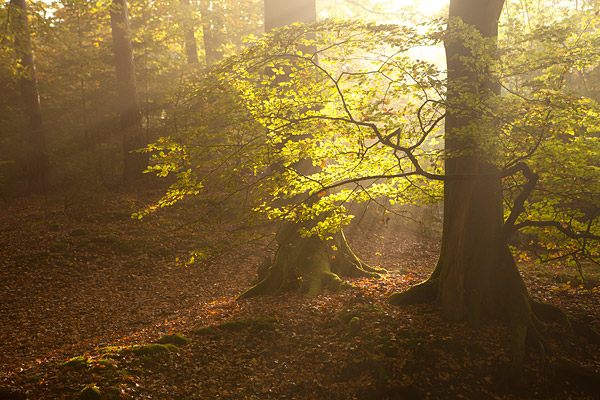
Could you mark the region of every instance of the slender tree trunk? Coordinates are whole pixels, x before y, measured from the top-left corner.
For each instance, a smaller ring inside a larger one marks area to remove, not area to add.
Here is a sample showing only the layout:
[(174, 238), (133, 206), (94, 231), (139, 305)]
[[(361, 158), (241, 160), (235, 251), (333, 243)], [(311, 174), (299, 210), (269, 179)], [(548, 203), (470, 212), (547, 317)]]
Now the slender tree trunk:
[(199, 62), (197, 43), (195, 35), (195, 27), (194, 18), (190, 4), (190, 0), (181, 0), (182, 23), (183, 27), (185, 51), (188, 64), (193, 65)]
[(140, 176), (148, 164), (148, 156), (142, 153), (132, 152), (145, 146), (147, 142), (142, 129), (141, 111), (136, 84), (134, 60), (130, 34), (127, 6), (126, 0), (113, 0), (110, 14), (117, 81), (117, 92), (119, 100), (121, 127), (123, 140), (124, 162), (124, 179), (134, 179)]
[(16, 10), (14, 22), (15, 34), (15, 48), (22, 70), (19, 81), (24, 112), (28, 122), (25, 138), (25, 168), (28, 176), (36, 187), (43, 189), (47, 188), (49, 163), (46, 153), (45, 135), (38, 92), (33, 50), (28, 19), (26, 0), (11, 0), (10, 3)]
[(202, 27), (203, 37), (203, 42), (205, 54), (205, 62), (206, 66), (210, 66), (216, 64), (222, 59), (223, 55), (220, 48), (223, 43), (222, 23), (221, 18), (217, 10), (218, 6), (217, 3), (209, 0), (200, 0), (201, 8)]

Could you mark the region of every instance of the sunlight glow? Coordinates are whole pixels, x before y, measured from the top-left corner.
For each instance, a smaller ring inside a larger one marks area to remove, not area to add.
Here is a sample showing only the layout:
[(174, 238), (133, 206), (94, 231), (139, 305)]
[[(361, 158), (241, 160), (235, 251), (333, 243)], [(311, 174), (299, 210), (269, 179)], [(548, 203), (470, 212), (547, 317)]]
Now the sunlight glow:
[(440, 11), (443, 7), (448, 6), (450, 0), (416, 0), (418, 1), (410, 0), (394, 0), (391, 2), (396, 8), (405, 7), (414, 7), (416, 2), (419, 11), (423, 14), (434, 14)]

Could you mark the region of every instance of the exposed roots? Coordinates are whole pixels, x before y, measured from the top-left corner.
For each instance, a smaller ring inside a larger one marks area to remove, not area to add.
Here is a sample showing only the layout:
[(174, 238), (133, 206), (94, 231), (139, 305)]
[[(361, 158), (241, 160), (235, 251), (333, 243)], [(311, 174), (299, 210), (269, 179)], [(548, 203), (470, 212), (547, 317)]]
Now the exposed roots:
[(387, 271), (371, 267), (359, 259), (351, 250), (342, 231), (335, 234), (332, 239), (323, 240), (315, 236), (307, 237), (301, 237), (298, 233), (298, 224), (286, 224), (281, 227), (277, 237), (279, 245), (273, 262), (268, 269), (265, 277), (257, 284), (238, 296), (238, 300), (258, 295), (285, 291), (298, 286), (306, 292), (309, 297), (315, 295), (326, 289), (337, 292), (348, 285), (339, 276), (358, 277), (378, 277)]
[[(517, 385), (522, 382), (524, 363), (528, 346), (537, 350), (546, 364), (554, 374), (558, 373), (574, 377), (589, 382), (600, 377), (598, 372), (567, 360), (558, 358), (546, 338), (548, 323), (558, 324), (567, 334), (583, 336), (592, 343), (600, 346), (600, 335), (585, 323), (571, 318), (561, 309), (553, 305), (539, 302), (531, 298), (511, 255), (505, 251), (493, 268), (494, 274), (489, 277), (490, 282), (478, 282), (484, 287), (489, 288), (481, 300), (481, 305), (474, 305), (483, 309), (483, 314), (489, 318), (500, 317), (507, 320), (510, 330), (511, 363), (510, 368), (510, 382)], [(405, 291), (391, 295), (388, 300), (392, 305), (403, 305), (423, 303), (434, 301), (441, 301), (443, 289), (440, 278), (439, 264), (429, 279)]]
[(394, 305), (407, 305), (431, 302), (437, 299), (438, 285), (439, 280), (431, 278), (419, 284), (414, 286), (403, 292), (394, 293), (388, 298), (388, 302)]

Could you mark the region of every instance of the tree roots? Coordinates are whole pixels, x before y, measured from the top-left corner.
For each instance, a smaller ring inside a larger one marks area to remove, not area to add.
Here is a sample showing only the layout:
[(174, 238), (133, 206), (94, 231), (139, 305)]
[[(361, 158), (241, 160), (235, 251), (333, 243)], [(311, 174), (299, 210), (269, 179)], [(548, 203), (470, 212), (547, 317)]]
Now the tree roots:
[(268, 269), (264, 278), (257, 284), (238, 296), (238, 300), (258, 295), (285, 291), (297, 286), (304, 290), (309, 297), (315, 295), (326, 289), (337, 292), (348, 285), (339, 276), (360, 277), (379, 277), (385, 270), (377, 269), (369, 266), (358, 258), (351, 250), (342, 231), (336, 233), (330, 240), (323, 240), (315, 236), (307, 237), (301, 237), (298, 233), (298, 226), (294, 224), (287, 224), (282, 227), (278, 233), (279, 246), (273, 262)]
[[(487, 294), (493, 298), (482, 299), (487, 304), (493, 304), (492, 308), (487, 309), (486, 316), (503, 316), (509, 322), (511, 351), (510, 379), (512, 384), (518, 385), (522, 380), (525, 357), (528, 346), (536, 349), (552, 373), (571, 376), (587, 382), (600, 381), (600, 376), (598, 372), (557, 356), (551, 346), (546, 339), (548, 335), (547, 324), (557, 323), (569, 336), (577, 335), (584, 337), (591, 343), (600, 345), (600, 334), (582, 321), (571, 318), (560, 308), (550, 304), (539, 302), (531, 298), (511, 258), (511, 263), (506, 270), (494, 278), (502, 281), (493, 286), (501, 290), (491, 291)], [(387, 300), (393, 305), (405, 305), (439, 301), (441, 289), (437, 268), (429, 279), (403, 292), (392, 294)]]

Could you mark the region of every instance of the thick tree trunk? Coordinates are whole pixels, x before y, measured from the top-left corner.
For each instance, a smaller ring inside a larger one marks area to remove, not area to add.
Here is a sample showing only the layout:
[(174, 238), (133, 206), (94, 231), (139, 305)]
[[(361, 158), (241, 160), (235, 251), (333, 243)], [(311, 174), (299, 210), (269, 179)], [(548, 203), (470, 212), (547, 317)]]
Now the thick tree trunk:
[(134, 179), (140, 176), (147, 166), (149, 157), (143, 153), (133, 152), (147, 145), (147, 139), (144, 134), (142, 126), (141, 112), (136, 83), (133, 53), (130, 35), (129, 21), (126, 0), (113, 0), (110, 14), (117, 81), (117, 92), (119, 99), (120, 115), (124, 156), (124, 179)]
[(33, 185), (43, 190), (47, 187), (49, 164), (46, 154), (46, 147), (45, 136), (38, 91), (32, 44), (28, 19), (26, 0), (11, 0), (10, 4), (16, 8), (16, 17), (13, 22), (15, 33), (15, 48), (22, 70), (21, 76), (19, 80), (24, 113), (28, 122), (25, 140), (25, 170)]
[[(341, 290), (346, 285), (339, 276), (360, 277), (377, 277), (385, 271), (370, 267), (363, 262), (352, 252), (342, 231), (336, 232), (331, 240), (323, 240), (316, 236), (308, 237), (301, 237), (298, 230), (311, 224), (316, 224), (318, 219), (301, 224), (286, 222), (281, 224), (277, 233), (278, 248), (273, 262), (268, 269), (266, 276), (256, 285), (240, 295), (239, 299), (261, 294), (284, 291), (298, 286), (310, 296), (318, 294), (325, 288), (335, 291)], [(316, 22), (316, 9), (315, 0), (297, 0), (289, 1), (265, 0), (265, 29), (268, 30), (298, 22)], [(305, 174), (317, 172), (311, 161), (306, 159), (297, 163), (295, 168)], [(283, 77), (274, 84), (286, 79)]]
[(319, 294), (322, 290), (327, 289), (337, 292), (347, 285), (339, 276), (358, 277), (378, 277), (384, 271), (372, 268), (363, 262), (353, 253), (341, 231), (337, 233), (329, 240), (323, 240), (316, 236), (304, 238), (298, 234), (299, 224), (286, 223), (279, 228), (277, 233), (278, 247), (274, 260), (268, 269), (266, 276), (259, 283), (240, 295), (237, 299), (241, 299), (264, 294), (282, 292), (293, 289), (298, 288), (310, 296)]
[[(444, 318), (453, 321), (467, 321), (476, 326), (485, 318), (504, 318), (510, 326), (511, 371), (516, 383), (521, 382), (526, 340), (537, 344), (543, 355), (552, 351), (540, 333), (541, 320), (557, 322), (569, 333), (576, 332), (596, 343), (600, 342), (600, 335), (592, 329), (571, 321), (563, 311), (554, 306), (537, 302), (530, 297), (507, 244), (507, 235), (512, 231), (504, 226), (501, 178), (495, 167), (486, 161), (490, 155), (484, 153), (479, 143), (480, 136), (494, 131), (493, 119), (483, 117), (482, 112), (472, 108), (473, 104), (486, 105), (489, 97), (500, 92), (493, 82), (491, 69), (484, 59), (471, 52), (460, 37), (455, 35), (457, 25), (453, 18), (460, 17), (465, 24), (475, 28), (483, 38), (496, 38), (498, 29), (498, 21), (504, 0), (450, 0), (449, 36), (445, 43), (448, 67), (448, 84), (446, 118), (446, 174), (479, 176), (474, 179), (449, 179), (445, 181), (444, 220), (441, 251), (437, 266), (428, 280), (404, 292), (392, 295), (388, 301), (397, 305), (439, 300)], [(528, 185), (535, 185), (538, 176), (524, 167), (522, 171), (529, 181)], [(583, 373), (571, 367), (569, 373), (581, 374), (598, 374), (581, 367)], [(477, 69), (468, 68), (469, 60), (474, 61)], [(524, 189), (522, 196), (530, 193)], [(561, 362), (558, 368), (568, 364)]]
[(493, 122), (486, 120), (477, 109), (473, 109), (469, 104), (485, 104), (498, 90), (492, 79), (491, 68), (465, 45), (460, 35), (456, 35), (457, 23), (454, 19), (459, 18), (466, 24), (474, 28), (484, 38), (496, 38), (498, 30), (498, 21), (504, 0), (452, 0), (450, 6), (449, 36), (445, 43), (448, 69), (447, 109), (445, 122), (447, 159), (446, 175), (466, 174), (480, 176), (479, 178), (458, 180), (449, 179), (445, 182), (444, 209), (444, 220), (441, 251), (437, 266), (428, 281), (406, 292), (393, 295), (389, 300), (394, 304), (404, 304), (436, 299), (440, 302), (442, 315), (450, 321), (467, 321), (476, 326), (485, 318), (503, 317), (510, 323), (513, 372), (520, 373), (525, 352), (525, 339), (528, 332), (534, 337), (536, 332), (533, 323), (536, 319), (531, 309), (531, 300), (507, 245), (507, 239), (503, 232), (503, 209), (501, 180), (495, 167), (486, 161), (489, 156), (481, 150), (478, 137), (494, 130)]

